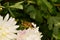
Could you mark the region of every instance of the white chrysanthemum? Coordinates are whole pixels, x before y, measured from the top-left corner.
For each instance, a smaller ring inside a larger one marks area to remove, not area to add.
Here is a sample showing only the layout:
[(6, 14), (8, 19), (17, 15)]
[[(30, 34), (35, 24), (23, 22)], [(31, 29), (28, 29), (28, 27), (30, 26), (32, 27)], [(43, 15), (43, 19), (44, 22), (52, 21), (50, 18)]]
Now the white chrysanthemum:
[(41, 40), (42, 36), (41, 33), (42, 35), (42, 33), (38, 31), (38, 27), (36, 28), (31, 28), (33, 29), (30, 28), (26, 30), (20, 30), (17, 34), (17, 40)]
[(17, 25), (15, 25), (16, 23), (15, 19), (11, 17), (9, 20), (9, 14), (7, 14), (4, 19), (2, 18), (4, 17), (0, 16), (0, 40), (14, 40), (16, 38), (16, 34), (14, 33), (18, 33), (17, 32), (16, 28), (20, 27)]

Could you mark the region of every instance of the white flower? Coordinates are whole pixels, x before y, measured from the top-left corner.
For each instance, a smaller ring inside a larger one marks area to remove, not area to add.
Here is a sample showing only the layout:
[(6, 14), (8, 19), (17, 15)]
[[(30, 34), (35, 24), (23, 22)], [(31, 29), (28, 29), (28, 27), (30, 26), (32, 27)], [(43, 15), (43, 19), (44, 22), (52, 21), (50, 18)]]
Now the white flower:
[(30, 28), (26, 30), (20, 30), (17, 34), (17, 40), (41, 40), (41, 39), (43, 35), (41, 35), (42, 33), (38, 31), (38, 27), (36, 28), (31, 28), (33, 29)]
[(17, 32), (16, 28), (20, 27), (17, 25), (15, 25), (16, 23), (15, 19), (11, 17), (9, 20), (9, 14), (7, 14), (4, 19), (2, 18), (4, 17), (0, 16), (0, 40), (14, 40), (16, 38), (16, 34), (14, 33), (18, 33)]

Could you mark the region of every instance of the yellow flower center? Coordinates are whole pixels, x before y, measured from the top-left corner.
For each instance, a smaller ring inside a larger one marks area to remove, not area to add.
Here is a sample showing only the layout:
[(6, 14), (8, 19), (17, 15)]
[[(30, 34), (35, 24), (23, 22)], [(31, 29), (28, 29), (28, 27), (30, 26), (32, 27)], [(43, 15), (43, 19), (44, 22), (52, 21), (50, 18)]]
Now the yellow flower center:
[(1, 35), (0, 36), (4, 38), (5, 37), (6, 37), (8, 33), (5, 31), (3, 27), (0, 27)]
[(2, 35), (4, 37), (6, 37), (7, 33), (5, 32), (3, 32)]
[(1, 30), (4, 28), (0, 27), (0, 31)]

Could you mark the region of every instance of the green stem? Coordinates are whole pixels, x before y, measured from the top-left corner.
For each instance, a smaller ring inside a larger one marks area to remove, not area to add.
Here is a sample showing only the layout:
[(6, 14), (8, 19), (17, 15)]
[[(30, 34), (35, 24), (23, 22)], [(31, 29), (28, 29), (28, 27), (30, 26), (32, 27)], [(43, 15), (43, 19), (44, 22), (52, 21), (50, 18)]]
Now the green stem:
[(57, 38), (56, 40), (58, 40)]
[(9, 7), (8, 10), (10, 13), (12, 17), (16, 17), (14, 15), (10, 9)]
[(8, 10), (13, 18), (14, 17), (15, 17), (11, 10), (10, 10), (9, 6), (9, 2), (7, 2), (7, 6)]
[(51, 40), (53, 40), (53, 36), (52, 35)]

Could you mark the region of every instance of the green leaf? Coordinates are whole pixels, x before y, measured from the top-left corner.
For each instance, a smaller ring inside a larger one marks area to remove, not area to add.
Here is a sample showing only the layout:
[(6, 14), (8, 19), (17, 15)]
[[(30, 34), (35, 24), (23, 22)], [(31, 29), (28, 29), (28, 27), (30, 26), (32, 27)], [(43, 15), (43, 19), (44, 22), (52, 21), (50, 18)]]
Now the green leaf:
[(48, 23), (49, 25), (48, 26), (49, 30), (52, 30), (53, 26), (53, 22), (54, 24), (53, 19), (51, 16), (49, 19), (48, 17)]
[(54, 34), (53, 37), (57, 38), (55, 39), (60, 39), (60, 18), (59, 20), (55, 20), (58, 22), (54, 25), (53, 34)]
[(1, 3), (2, 0), (0, 0)]
[(50, 10), (51, 9), (54, 7), (46, 0), (42, 0)]
[(54, 23), (54, 26), (58, 26), (58, 24), (60, 21), (60, 17), (53, 17), (51, 15), (49, 19), (48, 17), (48, 22), (49, 26), (48, 27), (50, 31), (53, 27), (53, 25)]
[(56, 39), (60, 39), (60, 35), (58, 35), (58, 36), (53, 34), (53, 37)]
[(36, 0), (37, 5), (41, 5), (42, 1), (43, 0)]
[(42, 15), (40, 11), (40, 10), (35, 9), (34, 6), (31, 5), (27, 7), (26, 11), (29, 16), (30, 14), (30, 18), (31, 18), (39, 22), (40, 22), (44, 21), (42, 19)]
[[(60, 17), (54, 16), (56, 17), (50, 17), (48, 21), (49, 27), (48, 25), (49, 29), (53, 29), (53, 37), (56, 39), (60, 39)], [(54, 28), (53, 26), (54, 23)]]
[(50, 0), (53, 2), (57, 2), (59, 0)]
[(15, 4), (8, 7), (12, 8), (23, 9), (23, 5), (20, 3), (24, 3), (22, 2), (17, 2), (19, 3), (15, 3)]
[(35, 19), (36, 13), (36, 12), (35, 8), (31, 5), (27, 7), (26, 11), (28, 15), (30, 15), (31, 18)]
[(35, 4), (35, 2), (33, 1), (27, 1), (29, 5), (30, 3)]

